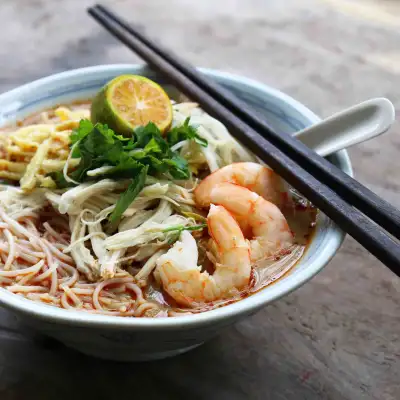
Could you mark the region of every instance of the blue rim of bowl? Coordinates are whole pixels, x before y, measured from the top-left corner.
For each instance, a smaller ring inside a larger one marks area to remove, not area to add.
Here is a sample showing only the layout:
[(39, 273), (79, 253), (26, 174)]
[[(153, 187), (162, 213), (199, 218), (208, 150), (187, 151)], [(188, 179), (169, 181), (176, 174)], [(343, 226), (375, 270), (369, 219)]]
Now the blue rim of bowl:
[[(0, 304), (19, 313), (57, 325), (63, 324), (78, 327), (100, 327), (110, 329), (125, 329), (146, 330), (154, 328), (171, 329), (189, 329), (211, 325), (215, 323), (221, 326), (221, 322), (226, 321), (228, 325), (232, 319), (251, 314), (297, 289), (308, 281), (327, 265), (340, 247), (345, 237), (345, 233), (332, 223), (329, 229), (330, 239), (329, 253), (321, 252), (313, 261), (312, 266), (296, 274), (296, 281), (290, 275), (284, 278), (285, 285), (283, 291), (278, 282), (268, 287), (268, 292), (264, 290), (237, 302), (212, 310), (192, 315), (167, 318), (141, 318), (125, 317), (90, 314), (83, 311), (67, 310), (39, 303), (17, 296), (1, 288)], [(21, 86), (0, 95), (1, 100), (18, 96), (18, 93), (23, 94), (52, 82), (56, 83), (88, 74), (103, 73), (109, 72), (117, 75), (138, 70), (150, 70), (144, 64), (110, 64), (81, 68), (51, 75)], [(203, 68), (197, 68), (202, 72), (211, 77), (246, 85), (252, 88), (269, 94), (288, 104), (312, 123), (317, 123), (321, 119), (305, 106), (286, 94), (249, 78), (221, 71)], [(350, 159), (346, 151), (342, 150), (336, 154), (341, 167), (348, 175), (353, 175)]]

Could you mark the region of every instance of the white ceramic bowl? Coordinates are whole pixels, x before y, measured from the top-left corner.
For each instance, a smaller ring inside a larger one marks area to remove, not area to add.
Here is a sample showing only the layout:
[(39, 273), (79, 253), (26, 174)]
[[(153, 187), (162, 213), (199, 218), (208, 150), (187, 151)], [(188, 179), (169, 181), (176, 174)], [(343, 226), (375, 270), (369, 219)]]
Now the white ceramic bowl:
[[(193, 348), (217, 334), (220, 330), (257, 311), (261, 308), (287, 294), (304, 284), (322, 269), (336, 253), (344, 238), (344, 233), (321, 213), (317, 222), (316, 233), (303, 258), (289, 274), (272, 285), (249, 297), (233, 304), (201, 314), (171, 318), (152, 319), (148, 318), (129, 318), (95, 315), (82, 312), (69, 311), (30, 301), (0, 288), (0, 304), (15, 313), (23, 322), (77, 350), (87, 354), (107, 359), (129, 361), (158, 359), (178, 354)], [(89, 98), (95, 94), (101, 86), (117, 75), (129, 73), (145, 75), (165, 85), (166, 81), (145, 67), (136, 65), (104, 65), (69, 71), (41, 79), (0, 95), (0, 126), (8, 124), (15, 118), (19, 119), (36, 111), (59, 104)], [(214, 79), (267, 118), (273, 127), (285, 133), (292, 133), (318, 121), (320, 119), (304, 106), (290, 97), (272, 88), (242, 77), (210, 70), (201, 70), (208, 76)], [(352, 174), (350, 161), (345, 150), (330, 157), (332, 162), (346, 172)]]

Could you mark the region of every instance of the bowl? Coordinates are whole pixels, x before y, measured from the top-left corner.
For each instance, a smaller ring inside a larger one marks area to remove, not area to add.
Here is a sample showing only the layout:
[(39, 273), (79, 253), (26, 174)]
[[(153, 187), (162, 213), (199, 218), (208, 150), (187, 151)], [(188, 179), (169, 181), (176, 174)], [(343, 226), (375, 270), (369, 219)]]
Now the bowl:
[[(97, 315), (62, 309), (30, 301), (0, 288), (0, 304), (14, 313), (22, 322), (80, 352), (106, 359), (124, 361), (138, 361), (159, 359), (180, 354), (196, 347), (238, 321), (254, 313), (274, 301), (288, 294), (305, 283), (318, 273), (331, 259), (340, 247), (345, 235), (334, 223), (319, 212), (315, 234), (304, 255), (291, 272), (276, 282), (253, 295), (230, 305), (199, 314), (170, 318), (133, 318)], [(144, 66), (136, 65), (101, 65), (64, 72), (47, 77), (22, 86), (0, 95), (0, 127), (45, 108), (68, 102), (90, 98), (108, 81), (118, 75), (130, 73), (144, 75), (167, 86), (167, 81)], [(319, 118), (301, 103), (275, 89), (246, 78), (222, 72), (206, 69), (200, 69), (204, 74), (219, 83), (254, 109), (264, 115), (275, 129), (290, 134), (317, 122)], [(351, 163), (346, 152), (342, 151), (331, 156), (330, 161), (352, 176)]]

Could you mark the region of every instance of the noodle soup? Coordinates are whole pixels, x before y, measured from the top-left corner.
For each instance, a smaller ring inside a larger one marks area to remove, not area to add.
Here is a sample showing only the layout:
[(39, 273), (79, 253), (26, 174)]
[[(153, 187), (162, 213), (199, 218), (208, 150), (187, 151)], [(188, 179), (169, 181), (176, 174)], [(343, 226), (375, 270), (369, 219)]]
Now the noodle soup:
[(0, 193), (0, 285), (9, 291), (32, 300), (67, 309), (77, 309), (83, 312), (131, 317), (169, 317), (202, 312), (234, 302), (261, 290), (289, 272), (302, 256), (313, 233), (317, 210), (236, 141), (223, 125), (202, 111), (195, 102), (172, 103), (172, 126), (162, 133), (155, 125), (146, 124), (132, 131), (131, 136), (91, 123), (91, 102), (62, 105), (33, 115), (14, 126), (2, 130), (1, 141), (0, 177), (4, 180)]

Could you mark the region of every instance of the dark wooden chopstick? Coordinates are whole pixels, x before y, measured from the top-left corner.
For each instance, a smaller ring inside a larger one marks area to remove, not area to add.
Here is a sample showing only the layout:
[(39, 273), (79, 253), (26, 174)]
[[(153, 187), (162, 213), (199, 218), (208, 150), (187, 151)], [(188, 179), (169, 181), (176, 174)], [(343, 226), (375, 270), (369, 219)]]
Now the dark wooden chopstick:
[(348, 202), (367, 215), (394, 236), (400, 239), (400, 211), (328, 161), (318, 155), (312, 150), (292, 136), (278, 133), (270, 126), (266, 120), (252, 110), (245, 104), (213, 81), (208, 79), (197, 70), (169, 50), (163, 48), (131, 25), (120, 18), (106, 7), (98, 4), (97, 8), (112, 19), (117, 22), (140, 41), (158, 54), (221, 103), (228, 108), (255, 130), (260, 133), (281, 150), (313, 175), (317, 172), (319, 178), (328, 186), (341, 196), (345, 197)]
[(117, 20), (111, 18), (97, 7), (91, 7), (89, 12), (99, 23), (122, 42), (148, 62), (150, 66), (163, 74), (178, 88), (190, 98), (195, 101), (199, 102), (203, 109), (223, 122), (236, 138), (263, 160), (293, 186), (297, 189), (348, 233), (392, 270), (395, 274), (400, 275), (400, 246), (379, 226), (375, 224), (358, 210), (351, 206), (328, 187), (317, 179), (242, 120), (170, 63), (127, 31)]

